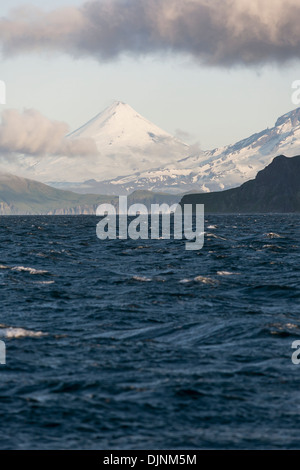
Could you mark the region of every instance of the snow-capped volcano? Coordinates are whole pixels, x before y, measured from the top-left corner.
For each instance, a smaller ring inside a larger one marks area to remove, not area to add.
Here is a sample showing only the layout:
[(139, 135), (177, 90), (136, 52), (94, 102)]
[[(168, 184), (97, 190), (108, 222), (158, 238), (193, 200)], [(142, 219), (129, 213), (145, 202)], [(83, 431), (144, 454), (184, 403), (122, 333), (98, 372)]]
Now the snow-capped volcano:
[(83, 182), (90, 179), (101, 181), (155, 168), (161, 165), (168, 165), (190, 154), (190, 147), (150, 122), (139, 114), (127, 104), (117, 101), (81, 127), (67, 136), (66, 139), (88, 138), (95, 141), (99, 154), (88, 157), (45, 156), (41, 158), (29, 156), (20, 156), (16, 164), (9, 167), (7, 171), (44, 182)]
[[(150, 165), (155, 160), (160, 163), (162, 158), (165, 159), (165, 164), (174, 160), (174, 151), (176, 160), (182, 152), (188, 154), (188, 145), (184, 144), (143, 117), (127, 104), (117, 101), (112, 105), (81, 127), (69, 135), (70, 138), (92, 138), (96, 143), (98, 149), (101, 154), (114, 156), (120, 155), (129, 157), (134, 154), (142, 159), (147, 158), (147, 154), (152, 155)], [(134, 165), (140, 167), (140, 162), (135, 160)]]
[(280, 117), (273, 128), (264, 130), (232, 145), (210, 151), (203, 152), (180, 160), (174, 163), (162, 165), (154, 170), (148, 170), (135, 175), (129, 175), (99, 184), (94, 183), (93, 190), (115, 194), (120, 194), (139, 189), (174, 192), (201, 191), (205, 192), (225, 189), (238, 186), (244, 182), (255, 177), (257, 173), (271, 162), (276, 155), (283, 154), (290, 157), (300, 154), (300, 107)]
[(83, 193), (114, 194), (126, 194), (138, 189), (142, 189), (175, 193), (193, 191), (216, 191), (238, 186), (244, 182), (255, 177), (258, 172), (266, 166), (278, 155), (294, 156), (300, 154), (300, 107), (280, 117), (273, 128), (264, 130), (234, 144), (210, 151), (193, 153), (191, 147), (178, 140), (141, 116), (128, 105), (121, 102), (116, 102), (81, 127), (66, 137), (66, 139), (88, 138), (94, 140), (99, 154), (88, 157), (55, 157), (45, 156), (41, 158), (25, 156), (21, 156), (5, 164), (4, 171), (51, 184), (59, 188), (72, 190)]

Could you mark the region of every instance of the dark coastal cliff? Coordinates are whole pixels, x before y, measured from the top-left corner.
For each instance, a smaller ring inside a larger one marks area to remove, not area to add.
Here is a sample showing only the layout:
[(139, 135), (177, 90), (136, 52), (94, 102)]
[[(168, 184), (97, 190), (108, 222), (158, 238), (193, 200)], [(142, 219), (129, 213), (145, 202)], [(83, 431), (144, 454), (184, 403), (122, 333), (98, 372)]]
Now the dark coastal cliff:
[(258, 173), (255, 179), (247, 182), (237, 188), (219, 192), (190, 194), (183, 197), (180, 204), (204, 204), (206, 213), (237, 213), (300, 212), (300, 155), (290, 158), (280, 155), (275, 158), (270, 165)]

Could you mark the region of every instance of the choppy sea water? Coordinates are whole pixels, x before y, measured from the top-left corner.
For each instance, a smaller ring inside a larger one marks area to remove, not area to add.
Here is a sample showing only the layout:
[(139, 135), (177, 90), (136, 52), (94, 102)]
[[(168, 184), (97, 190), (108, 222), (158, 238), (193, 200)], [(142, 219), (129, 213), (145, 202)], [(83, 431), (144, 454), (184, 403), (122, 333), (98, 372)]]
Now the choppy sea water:
[(96, 216), (47, 217), (0, 217), (0, 290), (1, 296), (0, 339), (6, 343), (7, 365), (0, 365), (0, 449), (177, 449), (300, 448), (300, 366), (292, 363), (292, 342), (300, 338), (299, 278), (300, 264), (300, 215), (263, 215), (239, 216), (206, 216), (204, 249), (186, 252), (183, 240), (123, 240), (99, 241), (96, 236)]

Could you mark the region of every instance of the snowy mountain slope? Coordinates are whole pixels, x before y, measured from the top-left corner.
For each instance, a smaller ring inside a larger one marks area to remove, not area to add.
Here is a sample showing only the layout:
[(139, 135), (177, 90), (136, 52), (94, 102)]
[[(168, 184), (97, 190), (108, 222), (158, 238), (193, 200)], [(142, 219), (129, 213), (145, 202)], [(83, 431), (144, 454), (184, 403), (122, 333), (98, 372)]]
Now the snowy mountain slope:
[(147, 120), (135, 111), (128, 105), (120, 102), (116, 102), (80, 128), (66, 137), (68, 139), (85, 138), (91, 138), (95, 141), (99, 154), (91, 157), (68, 157), (64, 156), (56, 157), (47, 156), (40, 158), (25, 156), (19, 156), (17, 160), (13, 162), (5, 170), (15, 174), (45, 182), (83, 182), (88, 179), (105, 180), (157, 167), (161, 165), (167, 165), (190, 154), (189, 146), (180, 141)]
[[(90, 121), (74, 132), (69, 135), (70, 138), (92, 138), (96, 143), (99, 152), (105, 155), (116, 155), (114, 154), (128, 155), (138, 152), (143, 152), (153, 154), (153, 159), (157, 158), (157, 152), (162, 152), (167, 150), (168, 154), (164, 156), (166, 163), (174, 160), (174, 156), (170, 156), (170, 153), (174, 153), (174, 150), (182, 152), (185, 154), (189, 153), (188, 146), (184, 144), (143, 117), (127, 104), (120, 102), (115, 102), (114, 104), (96, 116)], [(139, 160), (133, 163), (139, 164)], [(175, 157), (178, 158), (178, 152)], [(158, 162), (162, 161), (157, 159)]]
[(82, 193), (113, 194), (124, 194), (137, 190), (152, 190), (160, 192), (180, 193), (192, 191), (216, 191), (238, 186), (244, 182), (255, 177), (256, 173), (269, 164), (276, 155), (282, 154), (289, 156), (300, 154), (300, 107), (280, 117), (273, 128), (264, 130), (234, 144), (211, 151), (193, 153), (191, 148), (156, 126), (141, 116), (128, 105), (120, 102), (116, 102), (66, 138), (75, 139), (80, 137), (93, 138), (100, 154), (89, 157), (30, 157), (24, 155), (5, 163), (0, 169), (21, 176), (45, 182), (61, 189), (68, 189)]
[(149, 170), (135, 174), (99, 183), (95, 181), (87, 182), (84, 189), (77, 187), (77, 191), (122, 194), (138, 189), (174, 192), (201, 191), (205, 192), (214, 191), (235, 187), (250, 179), (254, 178), (257, 172), (269, 164), (276, 155), (283, 154), (287, 156), (293, 156), (300, 153), (300, 107), (280, 117), (273, 128), (264, 130), (232, 145), (188, 157), (174, 163), (161, 166), (154, 170)]

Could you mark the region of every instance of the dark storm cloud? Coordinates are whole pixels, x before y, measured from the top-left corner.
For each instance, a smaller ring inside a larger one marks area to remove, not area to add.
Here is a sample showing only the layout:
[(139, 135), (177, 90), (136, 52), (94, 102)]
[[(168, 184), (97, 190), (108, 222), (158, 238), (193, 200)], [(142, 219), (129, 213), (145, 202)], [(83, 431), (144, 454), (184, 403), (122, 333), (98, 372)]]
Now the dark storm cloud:
[(268, 62), (282, 62), (300, 57), (300, 5), (299, 0), (118, 0), (90, 1), (79, 7), (66, 7), (47, 12), (29, 7), (16, 10), (9, 17), (0, 19), (0, 43), (5, 56), (40, 51), (58, 51), (67, 53), (74, 57), (92, 57), (98, 60), (112, 60), (125, 53), (137, 56), (156, 53), (178, 53), (187, 54), (199, 62), (211, 65), (229, 66), (237, 64), (256, 64)]

